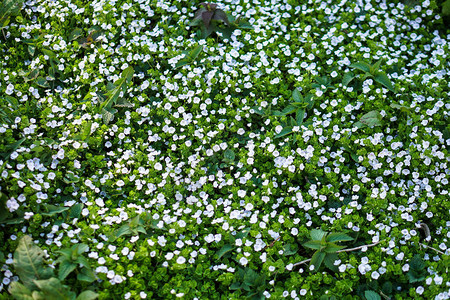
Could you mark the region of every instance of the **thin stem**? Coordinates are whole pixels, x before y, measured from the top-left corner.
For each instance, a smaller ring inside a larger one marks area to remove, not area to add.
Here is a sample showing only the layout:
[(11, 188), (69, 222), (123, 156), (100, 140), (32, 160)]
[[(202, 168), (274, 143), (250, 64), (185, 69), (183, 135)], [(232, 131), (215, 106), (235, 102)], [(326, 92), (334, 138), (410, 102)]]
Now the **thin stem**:
[(425, 248), (429, 248), (442, 255), (446, 255), (445, 253), (428, 245), (420, 243), (419, 244)]
[[(372, 247), (382, 242), (383, 241), (378, 241), (378, 242), (366, 245), (359, 246), (354, 248), (345, 249), (337, 251), (336, 252), (336, 253), (347, 252), (358, 250), (359, 250), (365, 247)], [(300, 262), (293, 264), (293, 267), (295, 267), (299, 265), (304, 264), (311, 261), (311, 259), (307, 259)]]

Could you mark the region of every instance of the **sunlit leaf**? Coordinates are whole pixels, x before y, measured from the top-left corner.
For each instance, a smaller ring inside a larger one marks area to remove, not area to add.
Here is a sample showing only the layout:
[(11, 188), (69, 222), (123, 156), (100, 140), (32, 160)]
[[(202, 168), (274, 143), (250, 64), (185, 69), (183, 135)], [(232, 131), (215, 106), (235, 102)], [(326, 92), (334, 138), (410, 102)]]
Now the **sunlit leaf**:
[(364, 72), (370, 73), (371, 65), (365, 62), (361, 61), (361, 62), (354, 63), (349, 66), (351, 68), (355, 68)]
[(381, 84), (389, 90), (393, 92), (395, 92), (394, 86), (392, 84), (390, 80), (386, 74), (381, 72), (374, 75), (374, 80), (379, 83)]

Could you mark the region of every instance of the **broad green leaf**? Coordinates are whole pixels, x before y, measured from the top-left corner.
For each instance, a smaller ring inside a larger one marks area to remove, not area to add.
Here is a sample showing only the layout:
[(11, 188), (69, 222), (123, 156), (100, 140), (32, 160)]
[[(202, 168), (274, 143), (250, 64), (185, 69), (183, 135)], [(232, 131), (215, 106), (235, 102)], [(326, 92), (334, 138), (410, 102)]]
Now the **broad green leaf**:
[(32, 45), (28, 45), (27, 49), (29, 54), (33, 57), (35, 53), (36, 47)]
[(441, 12), (443, 16), (450, 16), (450, 0), (445, 1), (442, 5), (442, 10)]
[(19, 242), (17, 249), (15, 250), (13, 263), (15, 268), (15, 272), (19, 275), (19, 277), (26, 287), (34, 290), (36, 286), (33, 282), (36, 278), (37, 280), (46, 279), (50, 278), (53, 274), (53, 270), (48, 267), (44, 266), (44, 252), (37, 246), (33, 242), (32, 238), (26, 234)]
[(407, 106), (402, 105), (394, 103), (393, 103), (389, 106), (395, 109), (398, 109), (404, 112), (407, 112), (411, 110), (411, 108)]
[(312, 229), (310, 233), (310, 235), (313, 241), (314, 240), (320, 240), (318, 241), (322, 240), (322, 239), (326, 234), (326, 232), (325, 232), (320, 229)]
[(224, 159), (228, 160), (229, 161), (234, 161), (235, 159), (235, 155), (234, 151), (230, 149), (226, 149), (224, 153)]
[(310, 266), (314, 266), (314, 271), (317, 271), (320, 267), (326, 255), (324, 252), (316, 251), (313, 255), (310, 264)]
[(218, 255), (218, 259), (222, 259), (220, 258), (225, 255), (227, 253), (233, 250), (234, 248), (235, 247), (229, 244), (224, 245), (219, 251), (218, 250), (216, 254)]
[(240, 289), (241, 285), (241, 283), (239, 282), (235, 282), (230, 285), (230, 290), (236, 290)]
[(18, 282), (11, 282), (9, 286), (8, 291), (16, 300), (35, 300), (32, 296), (31, 290), (22, 284)]
[(332, 233), (328, 235), (326, 239), (328, 243), (329, 242), (348, 241), (352, 241), (353, 239), (353, 238), (344, 233)]
[(67, 260), (64, 260), (59, 264), (58, 277), (61, 281), (65, 279), (70, 273), (76, 269), (77, 265)]
[(102, 118), (103, 122), (107, 125), (114, 119), (114, 114), (104, 108), (102, 110)]
[(379, 111), (374, 110), (367, 113), (361, 117), (360, 122), (370, 127), (375, 126), (381, 126), (382, 124), (381, 120), (382, 118), (382, 117)]
[(295, 102), (300, 102), (301, 104), (304, 100), (301, 94), (298, 89), (294, 89), (294, 91), (292, 93), (292, 97)]
[(2, 25), (7, 26), (4, 24), (7, 18), (11, 16), (15, 15), (19, 12), (22, 7), (24, 0), (5, 0), (1, 3), (0, 10), (0, 25)]
[(284, 108), (281, 112), (281, 115), (285, 115), (295, 112), (296, 108), (297, 109), (296, 107), (292, 105), (288, 105), (288, 106)]
[(293, 126), (292, 128), (292, 126), (288, 126), (288, 127), (283, 128), (281, 132), (276, 135), (275, 138), (279, 138), (287, 135), (291, 133), (292, 133)]
[(96, 280), (95, 273), (94, 275), (93, 271), (87, 268), (82, 268), (80, 273), (77, 274), (77, 280), (88, 282), (90, 283)]
[(253, 286), (258, 279), (259, 279), (259, 275), (253, 269), (249, 268), (247, 268), (246, 271), (244, 278), (244, 283), (248, 285), (249, 286)]
[(235, 238), (238, 239), (242, 239), (246, 237), (249, 233), (251, 229), (250, 227), (246, 227), (236, 234)]
[(290, 122), (290, 126), (292, 127), (297, 126), (296, 119), (295, 120), (292, 116), (289, 118)]
[(196, 47), (191, 51), (190, 50), (189, 57), (191, 61), (192, 61), (196, 60), (199, 55), (203, 50), (203, 45), (200, 45)]
[(60, 206), (56, 206), (48, 204), (43, 204), (43, 208), (44, 207), (49, 211), (47, 212), (41, 212), (42, 215), (47, 216), (52, 216), (61, 213), (70, 209), (70, 207)]
[(299, 109), (298, 111), (297, 109), (296, 116), (296, 122), (297, 126), (301, 126), (302, 125), (305, 114), (305, 109)]
[(337, 266), (334, 265), (334, 263), (337, 259), (338, 261), (338, 255), (334, 253), (330, 253), (326, 255), (324, 259), (324, 263), (326, 267), (335, 272), (339, 271), (338, 270)]
[(364, 295), (367, 300), (381, 300), (381, 296), (377, 293), (373, 291), (370, 290), (366, 290)]
[(390, 80), (386, 74), (381, 72), (380, 72), (373, 76), (375, 81), (381, 84), (385, 87), (392, 92), (395, 92), (394, 86), (392, 84)]
[(316, 82), (320, 85), (324, 85), (326, 88), (331, 82), (331, 81), (328, 77), (324, 76), (320, 76), (322, 77), (317, 77), (315, 78)]
[(242, 21), (238, 23), (238, 28), (241, 29), (249, 29), (251, 30), (255, 28), (250, 24), (251, 23), (244, 21)]
[(130, 108), (134, 107), (134, 104), (131, 103), (125, 99), (121, 98), (119, 98), (115, 104), (114, 106), (117, 107), (125, 107)]
[(69, 218), (73, 219), (74, 218), (80, 218), (81, 214), (81, 212), (83, 209), (83, 205), (82, 203), (78, 203), (73, 205), (70, 207), (69, 215)]
[(93, 291), (87, 290), (85, 292), (84, 290), (81, 294), (80, 293), (76, 299), (77, 300), (92, 300), (97, 299), (98, 295), (98, 294)]
[(229, 25), (230, 22), (229, 22), (227, 14), (222, 10), (220, 9), (216, 9), (213, 18), (213, 20), (220, 20)]
[(380, 72), (380, 67), (382, 60), (383, 59), (379, 59), (373, 66), (372, 64), (371, 71), (370, 73), (374, 75), (378, 72)]
[(426, 266), (426, 265), (420, 255), (416, 254), (409, 262), (410, 268), (416, 270), (423, 270)]
[(63, 255), (64, 256), (59, 257), (58, 260), (59, 261), (64, 261), (62, 260), (66, 259), (70, 261), (72, 258), (72, 249), (68, 248), (64, 249), (62, 249), (57, 251), (57, 253), (59, 253)]
[(361, 62), (354, 63), (349, 66), (351, 68), (355, 68), (364, 72), (369, 73), (371, 68), (371, 65), (365, 62), (361, 61)]
[(344, 86), (348, 86), (348, 85), (355, 77), (353, 73), (351, 72), (347, 72), (349, 73), (344, 74), (343, 78), (342, 83)]
[(176, 63), (175, 68), (179, 68), (183, 66), (187, 65), (191, 63), (191, 61), (187, 59), (182, 59), (180, 60)]
[(101, 110), (103, 114), (104, 113), (103, 108), (109, 108), (116, 102), (119, 97), (122, 90), (125, 94), (127, 85), (131, 82), (134, 73), (134, 69), (130, 66), (124, 70), (123, 71), (120, 78), (114, 82), (114, 89), (110, 90), (104, 95), (108, 96), (108, 97), (100, 106), (100, 112)]
[(307, 247), (313, 249), (320, 249), (322, 246), (322, 242), (317, 240), (310, 240), (312, 241), (308, 241), (303, 244), (304, 247)]
[(120, 227), (115, 234), (115, 237), (118, 238), (124, 235), (128, 235), (132, 233), (132, 232), (129, 225), (124, 225)]
[(50, 86), (47, 80), (43, 77), (37, 77), (36, 82), (37, 85), (44, 88), (49, 88)]
[(296, 244), (286, 244), (283, 248), (284, 252), (283, 254), (287, 256), (293, 255), (297, 253), (298, 249), (298, 245)]
[(69, 36), (69, 41), (72, 41), (83, 35), (83, 32), (81, 28), (76, 28), (73, 30), (72, 31)]
[(336, 253), (336, 252), (345, 248), (345, 246), (340, 246), (333, 243), (327, 243), (327, 244), (324, 250), (323, 251), (327, 253)]
[(71, 300), (73, 296), (74, 293), (70, 291), (68, 287), (64, 285), (56, 278), (52, 277), (52, 278), (45, 280), (34, 280), (34, 282), (39, 288), (43, 293), (45, 296), (46, 300)]

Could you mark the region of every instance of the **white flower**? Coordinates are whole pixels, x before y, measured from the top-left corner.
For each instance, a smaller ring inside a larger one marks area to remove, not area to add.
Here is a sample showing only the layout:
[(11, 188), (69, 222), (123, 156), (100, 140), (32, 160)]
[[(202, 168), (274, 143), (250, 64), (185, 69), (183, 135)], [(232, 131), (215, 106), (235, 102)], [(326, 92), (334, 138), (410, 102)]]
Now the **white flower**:
[(380, 276), (380, 275), (377, 271), (373, 271), (375, 272), (372, 272), (371, 277), (375, 280), (377, 280)]
[(177, 259), (177, 263), (180, 264), (184, 264), (186, 262), (186, 258), (185, 258), (181, 256)]
[(242, 257), (239, 261), (241, 265), (245, 266), (246, 264), (247, 266), (248, 260), (248, 259), (244, 257)]

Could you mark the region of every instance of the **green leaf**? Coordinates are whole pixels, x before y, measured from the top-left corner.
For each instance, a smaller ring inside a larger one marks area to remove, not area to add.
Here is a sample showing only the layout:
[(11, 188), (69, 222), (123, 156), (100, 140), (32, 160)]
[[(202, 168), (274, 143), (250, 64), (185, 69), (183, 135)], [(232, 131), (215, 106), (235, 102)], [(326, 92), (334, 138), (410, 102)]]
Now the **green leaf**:
[(384, 73), (380, 72), (375, 75), (374, 76), (374, 80), (379, 83), (381, 84), (389, 90), (395, 93), (395, 91), (394, 87), (391, 82), (387, 75)]
[(238, 28), (241, 29), (249, 29), (251, 30), (255, 28), (248, 22), (246, 21), (242, 21), (238, 23), (236, 24), (238, 24)]
[(69, 41), (72, 41), (82, 36), (83, 34), (83, 32), (81, 28), (75, 28), (69, 35)]
[(112, 107), (113, 104), (115, 104), (120, 95), (120, 93), (123, 91), (125, 94), (127, 85), (131, 82), (134, 73), (134, 69), (130, 66), (124, 70), (123, 71), (120, 78), (114, 82), (114, 86), (116, 86), (111, 90), (109, 90), (105, 95), (109, 97), (100, 105), (100, 112), (101, 110), (103, 114), (104, 113), (103, 108), (108, 108)]
[(191, 63), (191, 61), (187, 59), (182, 59), (180, 60), (176, 63), (175, 68), (179, 68), (183, 66), (187, 65)]
[(298, 89), (294, 89), (294, 91), (292, 93), (292, 97), (295, 102), (303, 103), (304, 101), (304, 100), (301, 94)]
[(371, 71), (370, 73), (374, 75), (378, 72), (380, 71), (380, 67), (382, 60), (383, 59), (379, 59), (373, 66), (372, 64)]
[(297, 126), (301, 126), (303, 124), (303, 120), (305, 115), (305, 109), (299, 109), (298, 111), (297, 109), (296, 116), (296, 122)]
[(345, 248), (345, 246), (340, 246), (333, 243), (327, 243), (327, 244), (324, 250), (323, 251), (327, 253), (335, 253), (340, 250)]
[(317, 271), (320, 267), (326, 255), (324, 252), (316, 251), (312, 257), (310, 264), (310, 266), (314, 266), (314, 271)]
[(234, 161), (235, 159), (235, 155), (234, 151), (230, 149), (226, 149), (224, 153), (224, 159), (230, 161)]
[(22, 0), (4, 0), (1, 5), (0, 8), (0, 25), (2, 25), (5, 23), (6, 19), (10, 17), (11, 16), (16, 15), (20, 10), (24, 1)]
[(287, 135), (291, 133), (292, 133), (293, 126), (292, 128), (292, 126), (288, 126), (288, 127), (283, 128), (281, 132), (276, 135), (275, 138), (279, 138)]
[(32, 296), (31, 290), (26, 287), (22, 284), (18, 282), (11, 282), (8, 289), (8, 290), (11, 295), (17, 300), (35, 300)]
[(284, 253), (282, 253), (286, 256), (288, 256), (296, 254), (298, 250), (298, 245), (296, 244), (287, 244), (283, 247)]
[(334, 263), (337, 259), (338, 261), (338, 255), (335, 253), (329, 253), (331, 254), (327, 254), (324, 259), (324, 263), (326, 267), (335, 272), (339, 271), (338, 270), (337, 266), (334, 265)]
[(61, 281), (65, 279), (70, 273), (76, 269), (77, 265), (67, 260), (64, 260), (60, 263), (58, 273), (58, 277)]
[(196, 60), (199, 55), (203, 50), (203, 45), (200, 45), (194, 48), (194, 49), (190, 51), (189, 56), (190, 60), (192, 61)]
[(216, 254), (218, 255), (218, 259), (221, 259), (221, 257), (233, 250), (235, 247), (229, 244), (224, 245), (219, 251), (218, 250)]
[(251, 229), (250, 227), (247, 227), (243, 229), (238, 233), (236, 234), (235, 238), (238, 239), (242, 239), (246, 237), (249, 233)]
[(351, 72), (347, 72), (349, 73), (344, 74), (343, 78), (342, 83), (344, 86), (348, 86), (348, 85), (355, 77), (353, 73)]
[(401, 110), (403, 112), (408, 112), (412, 109), (410, 107), (394, 103), (393, 103), (389, 105), (391, 106), (389, 107), (393, 107), (392, 108)]
[(95, 275), (92, 270), (91, 270), (87, 268), (82, 268), (80, 273), (77, 274), (77, 280), (82, 281), (84, 281), (90, 283), (94, 282), (96, 279)]
[(312, 229), (310, 233), (310, 237), (314, 240), (320, 240), (318, 241), (322, 240), (322, 239), (326, 234), (326, 232), (325, 232), (320, 229)]
[(32, 237), (25, 235), (19, 242), (17, 249), (15, 250), (13, 263), (15, 268), (16, 273), (19, 275), (20, 280), (24, 283), (26, 287), (34, 290), (36, 286), (33, 282), (34, 279), (38, 279), (38, 280), (50, 278), (53, 274), (53, 270), (48, 267), (44, 266), (44, 252), (37, 246), (33, 242)]
[(38, 77), (36, 80), (36, 84), (41, 87), (45, 88), (49, 88), (50, 86), (47, 80), (43, 77)]
[(33, 57), (35, 53), (36, 47), (32, 45), (28, 45), (27, 49), (29, 54)]
[(76, 299), (77, 300), (92, 300), (97, 299), (99, 295), (93, 291), (87, 290), (85, 292), (84, 290), (81, 294), (80, 293)]
[(254, 286), (256, 282), (259, 278), (260, 277), (253, 269), (249, 268), (247, 268), (246, 271), (244, 278), (244, 284), (248, 285), (249, 286)]
[(450, 0), (445, 1), (442, 5), (442, 10), (441, 12), (443, 16), (450, 16)]
[(281, 115), (285, 115), (295, 112), (297, 108), (296, 107), (292, 105), (289, 105), (283, 109), (280, 113)]
[(349, 66), (351, 68), (355, 68), (367, 73), (369, 73), (371, 68), (371, 65), (365, 62), (361, 61), (361, 62), (354, 63)]
[(369, 290), (366, 290), (364, 294), (366, 299), (369, 300), (381, 300), (381, 296), (377, 293), (373, 291)]
[(47, 216), (52, 216), (61, 213), (70, 209), (70, 207), (60, 206), (56, 206), (48, 204), (43, 204), (42, 206), (46, 208), (48, 212), (41, 212), (42, 215)]
[(120, 227), (115, 234), (115, 237), (118, 238), (124, 235), (128, 235), (133, 233), (132, 232), (131, 229), (129, 225), (124, 225)]
[(360, 122), (370, 127), (375, 126), (381, 126), (382, 124), (381, 120), (382, 118), (382, 117), (379, 111), (375, 110), (374, 110), (367, 113), (361, 117)]
[(46, 300), (71, 300), (73, 292), (70, 291), (67, 286), (63, 285), (57, 278), (52, 277), (52, 278), (45, 280), (34, 280), (34, 282), (44, 294)]
[(312, 241), (308, 241), (303, 244), (304, 247), (307, 247), (313, 249), (317, 249), (317, 250), (321, 248), (322, 246), (322, 242), (317, 240), (310, 240)]
[(234, 283), (230, 285), (230, 290), (236, 290), (240, 289), (241, 285), (241, 283), (239, 282), (234, 282)]
[(344, 233), (332, 233), (328, 235), (326, 239), (328, 243), (329, 242), (348, 241), (352, 241), (353, 239), (353, 238)]
[(102, 118), (103, 122), (107, 125), (112, 121), (113, 121), (114, 117), (114, 114), (108, 110), (104, 108), (102, 110)]
[(133, 108), (134, 106), (135, 105), (131, 103), (125, 99), (121, 98), (119, 98), (115, 104), (114, 106), (117, 107), (122, 107)]

